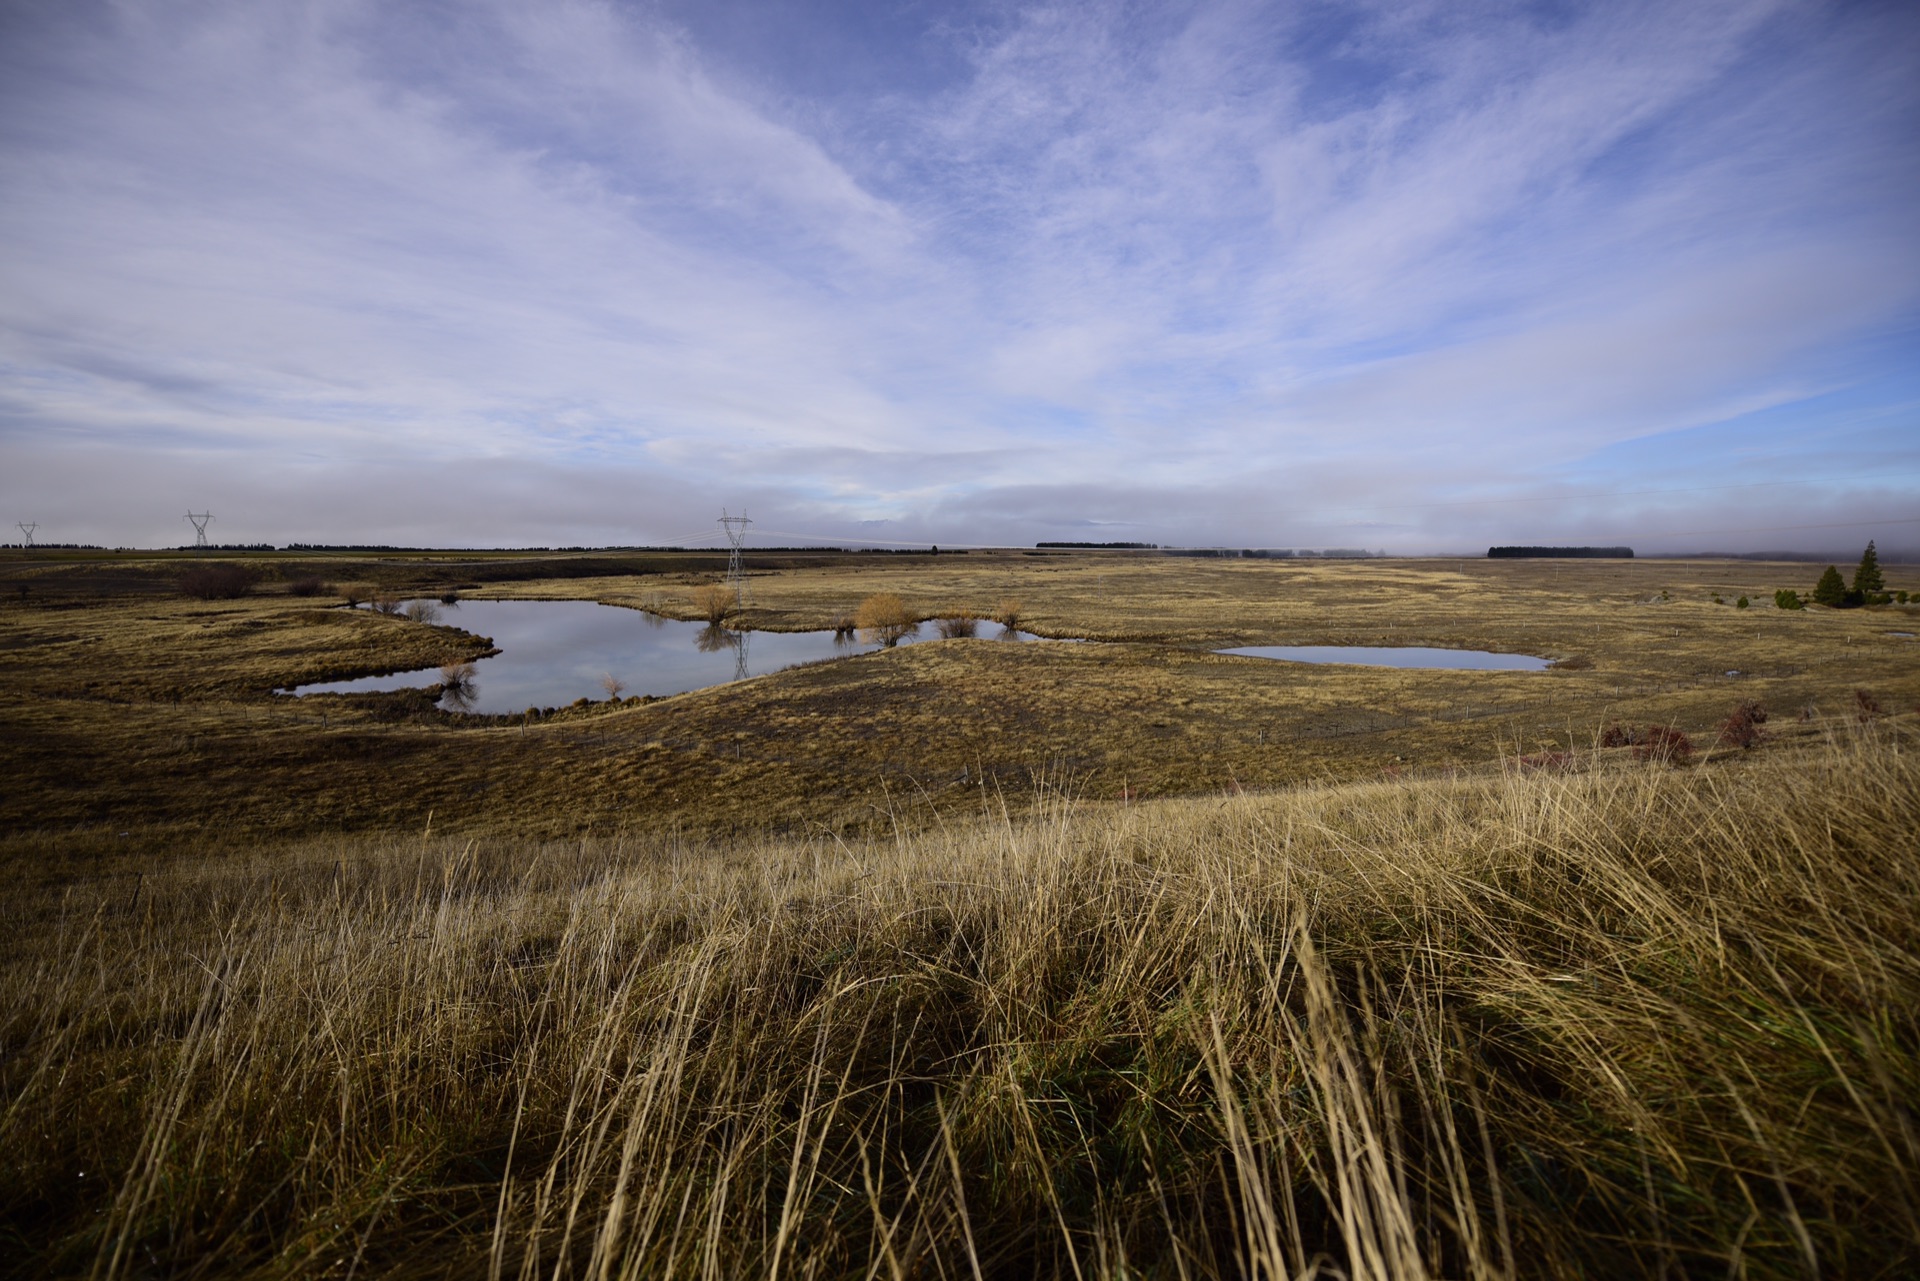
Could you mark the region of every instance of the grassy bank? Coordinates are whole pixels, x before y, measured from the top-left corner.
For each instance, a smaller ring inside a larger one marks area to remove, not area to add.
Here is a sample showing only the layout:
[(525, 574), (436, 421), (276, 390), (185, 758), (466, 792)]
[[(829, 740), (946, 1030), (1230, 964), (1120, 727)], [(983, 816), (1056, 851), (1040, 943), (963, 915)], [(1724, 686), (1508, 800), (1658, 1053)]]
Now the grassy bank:
[[(718, 833), (772, 826), (855, 835), (884, 825), (891, 797), (927, 796), (948, 814), (971, 812), (996, 785), (1018, 800), (1035, 774), (1068, 769), (1089, 795), (1167, 797), (1432, 771), (1587, 743), (1606, 722), (1671, 724), (1709, 738), (1737, 701), (1764, 702), (1783, 738), (1847, 715), (1862, 688), (1895, 714), (1920, 706), (1915, 608), (1786, 611), (1715, 604), (1806, 578), (1806, 567), (1716, 562), (1219, 562), (1151, 557), (1003, 554), (822, 559), (801, 569), (756, 566), (746, 623), (774, 630), (825, 627), (875, 592), (898, 594), (916, 616), (990, 611), (1018, 599), (1027, 625), (1049, 635), (1104, 638), (1097, 646), (938, 641), (767, 675), (635, 707), (594, 700), (550, 715), (481, 718), (444, 715), (422, 693), (286, 698), (278, 687), (471, 660), (489, 648), (449, 607), (438, 626), (335, 607), (338, 599), (293, 595), (294, 577), (233, 600), (191, 600), (172, 588), (179, 565), (0, 565), (0, 777), (0, 853), (68, 840), (77, 829), (163, 851), (211, 826), (259, 841), (425, 826), (563, 837), (672, 827)], [(565, 575), (511, 583), (480, 580), (481, 571), (541, 569), (541, 560), (455, 565), (400, 557), (334, 566), (339, 583), (377, 581), (383, 591), (590, 599), (693, 616), (701, 561), (667, 558), (646, 574), (624, 560), (584, 558)], [(1213, 646), (1277, 644), (1450, 645), (1559, 659), (1550, 672), (1468, 672), (1287, 664), (1211, 653)]]
[(1123, 806), (1040, 797), (1018, 819), (903, 825), (893, 840), (691, 845), (653, 836), (547, 845), (414, 834), (177, 858), (8, 898), (0, 1043), (0, 1256), (15, 1275), (963, 1276), (1293, 1276), (1899, 1275), (1920, 1263), (1913, 1103), (1920, 1080), (1920, 793), (1910, 732), (1884, 723), (1836, 730), (1820, 745), (1677, 769), (1613, 754), (1566, 773), (1513, 773)]

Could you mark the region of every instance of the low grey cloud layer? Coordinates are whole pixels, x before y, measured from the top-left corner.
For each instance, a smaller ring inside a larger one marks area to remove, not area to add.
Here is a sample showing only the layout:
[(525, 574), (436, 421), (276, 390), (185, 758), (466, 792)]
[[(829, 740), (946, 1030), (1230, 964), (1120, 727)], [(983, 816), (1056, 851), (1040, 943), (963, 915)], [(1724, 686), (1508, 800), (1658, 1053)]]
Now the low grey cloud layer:
[(840, 75), (756, 38), (752, 4), (685, 13), (641, 3), (206, 3), (173, 8), (9, 6), (0, 38), (0, 499), (60, 541), (175, 542), (186, 506), (213, 508), (230, 541), (606, 544), (670, 540), (745, 506), (768, 531), (961, 543), (1092, 537), (1184, 543), (1459, 550), (1494, 541), (1627, 541), (1653, 550), (1899, 541), (1919, 524), (1920, 244), (1913, 238), (1920, 22), (1897, 7), (1742, 2), (1691, 5), (985, 6), (862, 25), (822, 8), (793, 47), (838, 50)]

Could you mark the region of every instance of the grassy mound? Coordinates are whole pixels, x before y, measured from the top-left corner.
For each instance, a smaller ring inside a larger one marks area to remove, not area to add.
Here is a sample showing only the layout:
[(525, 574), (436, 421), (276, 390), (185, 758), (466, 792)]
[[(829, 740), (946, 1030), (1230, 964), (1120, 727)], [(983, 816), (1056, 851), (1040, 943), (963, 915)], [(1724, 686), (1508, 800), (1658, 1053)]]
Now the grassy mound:
[(178, 862), (126, 890), (11, 903), (0, 1039), (0, 1230), (19, 1274), (646, 1276), (1260, 1276), (1889, 1275), (1920, 1263), (1913, 1104), (1920, 1079), (1920, 790), (1909, 737), (1881, 723), (1809, 751), (1684, 768), (1622, 761), (1581, 771), (1343, 787), (1127, 808), (1051, 802), (1029, 820), (950, 827), (863, 846), (833, 840), (690, 848), (666, 840), (560, 846), (416, 839), (309, 845), (265, 859)]

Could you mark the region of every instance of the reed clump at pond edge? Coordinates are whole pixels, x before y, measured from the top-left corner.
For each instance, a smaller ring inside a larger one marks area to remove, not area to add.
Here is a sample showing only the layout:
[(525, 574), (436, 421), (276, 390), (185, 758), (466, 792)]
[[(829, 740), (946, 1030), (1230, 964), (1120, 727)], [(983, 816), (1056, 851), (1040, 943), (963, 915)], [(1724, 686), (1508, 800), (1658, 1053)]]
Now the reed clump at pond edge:
[(1823, 747), (1721, 771), (1616, 761), (1587, 770), (1335, 787), (1128, 807), (1043, 799), (1026, 819), (902, 832), (894, 840), (687, 847), (665, 838), (551, 846), (415, 837), (320, 844), (152, 871), (135, 894), (10, 902), (0, 1051), (0, 1211), (14, 1275), (965, 1276), (1297, 1276), (1894, 1275), (1920, 1263), (1912, 1108), (1920, 1071), (1920, 794), (1911, 733), (1883, 723), (1843, 730)]

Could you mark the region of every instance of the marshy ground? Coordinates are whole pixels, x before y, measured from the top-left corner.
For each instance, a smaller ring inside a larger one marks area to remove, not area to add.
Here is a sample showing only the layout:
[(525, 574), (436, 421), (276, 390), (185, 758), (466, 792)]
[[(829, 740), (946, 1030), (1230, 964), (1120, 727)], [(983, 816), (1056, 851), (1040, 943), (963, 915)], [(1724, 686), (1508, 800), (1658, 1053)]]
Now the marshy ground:
[[(0, 813), (8, 891), (0, 917), (0, 1272), (8, 1275), (1086, 1277), (1900, 1276), (1919, 1265), (1920, 784), (1913, 767), (1920, 672), (1910, 612), (1736, 609), (1812, 579), (1808, 566), (1718, 562), (1278, 562), (1007, 554), (815, 558), (758, 567), (746, 624), (820, 628), (882, 590), (929, 617), (1021, 603), (1022, 626), (1108, 645), (915, 644), (644, 704), (605, 701), (507, 720), (445, 715), (419, 694), (290, 700), (275, 687), (474, 657), (482, 639), (287, 591), (311, 574), (392, 593), (591, 598), (691, 617), (713, 557), (259, 559), (255, 593), (229, 602), (182, 599), (176, 561), (16, 559), (0, 587)], [(1262, 643), (1436, 645), (1534, 653), (1560, 662), (1538, 674), (1311, 667), (1211, 655), (1211, 647)], [(1606, 724), (1677, 726), (1701, 749), (1685, 763), (1597, 745)], [(1717, 727), (1744, 700), (1771, 710), (1758, 747), (1715, 746)]]
[[(1784, 739), (1850, 712), (1856, 688), (1901, 711), (1920, 701), (1920, 647), (1900, 636), (1920, 611), (1735, 609), (1812, 576), (1807, 566), (1735, 562), (1213, 561), (1120, 555), (982, 553), (946, 556), (821, 557), (756, 572), (738, 625), (782, 631), (826, 627), (874, 592), (897, 592), (917, 614), (992, 613), (1017, 600), (1025, 628), (1109, 643), (1059, 647), (937, 642), (812, 666), (638, 706), (598, 703), (543, 717), (446, 717), (418, 694), (292, 699), (272, 692), (295, 684), (461, 661), (485, 652), (485, 642), (450, 628), (339, 608), (337, 596), (293, 597), (287, 586), (315, 574), (369, 591), (602, 600), (690, 618), (715, 558), (260, 560), (257, 591), (233, 601), (186, 600), (175, 589), (180, 561), (14, 559), (0, 583), (0, 766), (8, 779), (0, 825), (14, 839), (90, 834), (137, 843), (211, 828), (252, 838), (407, 826), (556, 835), (662, 823), (688, 830), (861, 830), (909, 806), (966, 812), (1045, 773), (1094, 798), (1170, 796), (1457, 768), (1554, 748), (1587, 747), (1604, 723), (1670, 723), (1708, 737), (1737, 700), (1760, 700)], [(1209, 653), (1220, 646), (1282, 643), (1441, 646), (1530, 653), (1559, 661), (1544, 673), (1411, 671), (1289, 664)]]

